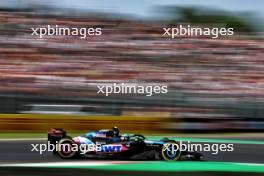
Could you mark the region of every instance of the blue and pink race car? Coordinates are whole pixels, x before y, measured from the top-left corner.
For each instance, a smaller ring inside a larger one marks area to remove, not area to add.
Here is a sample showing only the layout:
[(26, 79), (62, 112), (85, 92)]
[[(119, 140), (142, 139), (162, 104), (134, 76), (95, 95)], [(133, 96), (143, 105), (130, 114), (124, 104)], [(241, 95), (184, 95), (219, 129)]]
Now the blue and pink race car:
[(108, 129), (89, 132), (83, 135), (72, 138), (68, 136), (66, 132), (62, 129), (52, 129), (48, 131), (48, 143), (56, 146), (53, 153), (61, 158), (65, 159), (76, 158), (93, 158), (129, 160), (195, 160), (201, 160), (203, 155), (197, 152), (181, 151), (177, 147), (177, 142), (173, 140), (169, 140), (168, 138), (164, 138), (159, 140), (147, 140), (143, 135), (139, 134), (126, 134), (120, 135), (117, 127), (113, 127), (112, 129)]

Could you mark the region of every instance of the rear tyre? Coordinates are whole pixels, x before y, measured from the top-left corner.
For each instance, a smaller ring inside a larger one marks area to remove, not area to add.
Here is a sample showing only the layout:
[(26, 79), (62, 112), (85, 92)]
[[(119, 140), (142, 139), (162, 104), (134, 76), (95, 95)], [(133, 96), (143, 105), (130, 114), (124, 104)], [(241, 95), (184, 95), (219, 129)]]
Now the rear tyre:
[(64, 138), (60, 140), (58, 144), (59, 147), (57, 151), (58, 156), (63, 159), (68, 159), (76, 157), (78, 152), (78, 145), (70, 138)]

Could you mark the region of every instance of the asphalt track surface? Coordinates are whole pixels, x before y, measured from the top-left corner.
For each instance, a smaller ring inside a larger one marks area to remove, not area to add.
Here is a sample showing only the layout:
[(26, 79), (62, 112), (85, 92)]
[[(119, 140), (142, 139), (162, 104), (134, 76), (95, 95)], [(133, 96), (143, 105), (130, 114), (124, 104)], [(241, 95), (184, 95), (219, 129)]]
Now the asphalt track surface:
[[(35, 151), (31, 151), (32, 147), (31, 144), (45, 144), (47, 141), (39, 140), (30, 140), (24, 141), (0, 141), (0, 164), (17, 163), (28, 163), (51, 162), (61, 162), (62, 160), (55, 156), (53, 156), (52, 152), (47, 151), (42, 154)], [(220, 152), (215, 155), (210, 152), (202, 152), (206, 161), (232, 162), (255, 163), (264, 163), (264, 158), (263, 145), (255, 144), (234, 144), (234, 151), (230, 152)], [(67, 161), (66, 159), (62, 161)]]
[[(53, 155), (52, 152), (45, 152), (40, 155), (40, 153), (35, 151), (33, 152), (31, 151), (32, 147), (31, 144), (43, 144), (47, 142), (43, 140), (27, 140), (15, 141), (11, 141), (0, 141), (0, 164), (36, 163), (64, 162), (83, 162), (85, 159), (79, 160), (63, 160)], [(9, 176), (18, 175), (23, 175), (23, 174), (28, 176), (35, 175), (41, 176), (41, 174), (46, 175), (52, 176), (61, 175), (62, 172), (64, 176), (71, 175), (76, 175), (80, 176), (85, 175), (93, 175), (97, 176), (106, 175), (133, 175), (137, 174), (146, 176), (149, 175), (155, 176), (164, 175), (173, 175), (173, 173), (156, 172), (118, 171), (99, 171), (80, 169), (72, 169), (65, 171), (65, 169), (61, 168), (56, 169), (52, 168), (30, 168), (12, 167), (3, 169), (2, 170), (0, 166), (0, 175), (5, 175)], [(220, 152), (216, 155), (211, 154), (211, 152), (202, 152), (206, 161), (225, 162), (252, 163), (264, 164), (264, 158), (263, 145), (259, 144), (244, 144), (234, 143), (234, 151), (230, 152)], [(198, 172), (199, 174), (208, 175), (231, 175), (234, 173), (226, 172)], [(85, 160), (91, 163), (95, 162), (99, 163), (110, 162), (103, 160)], [(189, 173), (187, 172), (183, 173), (179, 172), (177, 174), (184, 175), (194, 175), (198, 173), (196, 172)], [(236, 175), (249, 175), (248, 173), (244, 173), (236, 173)], [(263, 175), (263, 173), (254, 173), (254, 175)], [(263, 141), (262, 139), (258, 139), (259, 141)], [(124, 162), (130, 162), (129, 160)]]

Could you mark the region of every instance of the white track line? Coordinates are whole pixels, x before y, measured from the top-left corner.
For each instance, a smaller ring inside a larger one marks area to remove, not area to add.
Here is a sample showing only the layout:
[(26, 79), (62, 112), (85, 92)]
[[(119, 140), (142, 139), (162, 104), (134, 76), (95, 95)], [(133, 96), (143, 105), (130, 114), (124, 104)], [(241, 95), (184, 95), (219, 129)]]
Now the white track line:
[(0, 139), (0, 143), (2, 141), (40, 141), (47, 140), (47, 138), (20, 138), (16, 139), (12, 138), (10, 139)]
[(264, 166), (264, 163), (234, 163), (240, 165), (254, 166)]
[(53, 167), (70, 166), (100, 166), (111, 165), (115, 163), (107, 162), (47, 162), (45, 163), (28, 163), (12, 164), (1, 164), (0, 166), (11, 167), (11, 166), (26, 167)]
[(0, 164), (0, 166), (11, 167), (11, 166), (26, 167), (55, 167), (72, 166), (104, 166), (108, 165), (123, 164), (138, 163), (140, 162), (130, 161), (77, 161), (73, 162), (50, 162), (32, 163), (22, 163), (4, 164)]

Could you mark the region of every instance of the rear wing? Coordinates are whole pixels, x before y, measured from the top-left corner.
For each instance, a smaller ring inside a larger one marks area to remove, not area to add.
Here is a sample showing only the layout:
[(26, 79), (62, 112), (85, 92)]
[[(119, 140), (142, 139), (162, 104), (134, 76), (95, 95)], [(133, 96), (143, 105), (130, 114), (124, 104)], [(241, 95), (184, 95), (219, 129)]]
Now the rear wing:
[(48, 133), (48, 141), (52, 144), (57, 144), (55, 143), (61, 139), (66, 137), (66, 131), (65, 131), (62, 129), (57, 128), (53, 128), (49, 130)]

